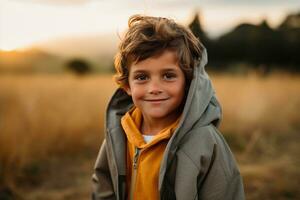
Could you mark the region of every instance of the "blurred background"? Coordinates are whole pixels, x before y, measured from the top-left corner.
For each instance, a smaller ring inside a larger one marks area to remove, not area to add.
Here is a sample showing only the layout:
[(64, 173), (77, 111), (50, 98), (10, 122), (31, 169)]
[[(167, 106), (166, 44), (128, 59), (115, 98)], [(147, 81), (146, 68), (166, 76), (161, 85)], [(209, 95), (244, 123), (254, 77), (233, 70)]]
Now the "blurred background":
[(93, 166), (103, 138), (103, 127), (106, 103), (117, 86), (111, 78), (114, 72), (113, 59), (119, 41), (127, 27), (127, 19), (134, 14), (143, 14), (173, 18), (179, 23), (189, 27), (208, 49), (209, 61), (207, 68), (223, 108), (223, 121), (220, 128), (231, 148), (238, 162), (244, 181), (246, 195), (248, 200), (261, 199), (300, 199), (299, 143), (300, 119), (299, 113), (300, 101), (300, 1), (292, 0), (254, 0), (250, 1), (226, 0), (98, 0), (0, 0), (0, 200), (20, 199), (39, 200), (90, 199)]

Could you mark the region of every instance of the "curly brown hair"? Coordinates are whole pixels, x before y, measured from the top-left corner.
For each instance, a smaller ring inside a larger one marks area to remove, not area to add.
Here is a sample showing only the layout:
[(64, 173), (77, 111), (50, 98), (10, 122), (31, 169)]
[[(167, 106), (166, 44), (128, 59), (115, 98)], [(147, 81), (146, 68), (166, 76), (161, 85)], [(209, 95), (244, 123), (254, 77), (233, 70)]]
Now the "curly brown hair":
[(165, 50), (170, 50), (176, 52), (179, 66), (183, 70), (187, 84), (193, 79), (193, 67), (200, 61), (203, 48), (200, 42), (189, 29), (181, 25), (177, 24), (174, 20), (160, 17), (156, 17), (137, 15), (132, 15), (128, 21), (128, 29), (124, 37), (119, 45), (119, 48), (114, 61), (116, 71), (115, 78), (116, 82), (122, 87), (128, 85), (129, 68), (132, 63), (142, 61), (153, 56), (160, 55)]

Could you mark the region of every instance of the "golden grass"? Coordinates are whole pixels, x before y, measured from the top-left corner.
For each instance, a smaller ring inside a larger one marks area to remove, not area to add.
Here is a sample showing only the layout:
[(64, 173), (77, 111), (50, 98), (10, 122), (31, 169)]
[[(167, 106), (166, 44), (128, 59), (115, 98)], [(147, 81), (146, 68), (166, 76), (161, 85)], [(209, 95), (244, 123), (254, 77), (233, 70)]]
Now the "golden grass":
[(283, 74), (274, 74), (268, 77), (260, 77), (253, 73), (246, 76), (228, 76), (216, 75), (212, 77), (219, 99), (223, 107), (223, 120), (221, 128), (224, 132), (232, 132), (242, 134), (252, 134), (257, 131), (267, 133), (283, 133), (300, 130), (300, 117), (298, 111), (300, 107), (300, 77)]
[(45, 159), (49, 159), (53, 156), (75, 155), (80, 152), (98, 148), (101, 143), (103, 128), (103, 119), (105, 112), (105, 106), (107, 101), (115, 86), (112, 81), (111, 76), (104, 77), (94, 76), (84, 78), (72, 76), (62, 76), (41, 75), (37, 76), (0, 76), (0, 159), (1, 163), (0, 186), (7, 185), (14, 185), (15, 178), (22, 177), (25, 169), (29, 166), (34, 168), (35, 163)]
[(300, 77), (283, 74), (273, 74), (267, 77), (261, 77), (253, 73), (243, 77), (239, 76), (232, 76), (216, 75), (212, 77), (219, 99), (223, 107), (223, 120), (220, 128), (225, 137), (234, 151), (236, 157), (244, 180), (246, 195), (247, 199), (251, 200), (264, 199), (300, 199), (300, 193), (298, 187), (300, 183), (300, 171), (297, 166), (300, 164), (300, 158), (299, 156), (300, 148), (299, 144), (300, 140), (299, 129), (300, 131), (300, 117), (299, 113), (300, 103)]
[[(28, 180), (33, 173), (39, 174), (39, 166), (48, 159), (75, 156), (80, 154), (93, 152), (95, 157), (103, 137), (103, 122), (106, 104), (110, 96), (116, 87), (110, 75), (78, 77), (69, 75), (32, 75), (22, 76), (0, 75), (0, 194), (2, 189), (7, 187), (14, 188), (18, 182), (18, 187), (22, 187), (24, 179)], [(299, 178), (298, 170), (287, 170), (286, 166), (295, 164), (299, 159), (294, 158), (299, 149), (297, 142), (299, 142), (300, 118), (298, 112), (300, 105), (300, 77), (276, 74), (263, 78), (253, 74), (246, 76), (212, 75), (212, 79), (223, 108), (223, 119), (221, 129), (233, 147), (244, 177), (249, 199), (258, 199), (263, 196), (259, 189), (262, 183), (267, 189), (268, 181), (276, 180), (278, 184), (270, 189), (286, 188), (277, 191), (289, 194), (295, 192), (286, 179), (282, 182), (278, 176), (273, 176), (273, 173), (288, 173), (290, 177), (295, 176)], [(239, 145), (241, 149), (235, 150), (234, 142)], [(264, 155), (265, 157), (260, 156), (259, 162), (255, 162), (259, 155)], [(254, 194), (252, 190), (260, 191)], [(263, 193), (269, 197), (269, 193)], [(282, 147), (287, 144), (287, 148)]]

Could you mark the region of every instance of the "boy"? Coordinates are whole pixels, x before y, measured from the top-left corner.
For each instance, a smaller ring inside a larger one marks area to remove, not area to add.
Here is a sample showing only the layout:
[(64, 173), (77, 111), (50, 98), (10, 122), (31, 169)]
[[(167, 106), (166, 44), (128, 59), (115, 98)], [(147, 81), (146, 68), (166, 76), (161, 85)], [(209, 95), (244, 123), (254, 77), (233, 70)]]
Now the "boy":
[(217, 129), (221, 116), (221, 108), (216, 98), (209, 78), (204, 69), (207, 59), (206, 50), (189, 30), (169, 19), (136, 15), (129, 18), (129, 28), (119, 47), (119, 51), (115, 59), (115, 66), (117, 71), (116, 80), (120, 86), (114, 94), (107, 107), (106, 126), (107, 130), (106, 137), (101, 147), (95, 166), (95, 172), (93, 176), (93, 199), (118, 199), (153, 200), (157, 199), (178, 200), (200, 199), (205, 200), (239, 200), (244, 198), (242, 179), (230, 149)]

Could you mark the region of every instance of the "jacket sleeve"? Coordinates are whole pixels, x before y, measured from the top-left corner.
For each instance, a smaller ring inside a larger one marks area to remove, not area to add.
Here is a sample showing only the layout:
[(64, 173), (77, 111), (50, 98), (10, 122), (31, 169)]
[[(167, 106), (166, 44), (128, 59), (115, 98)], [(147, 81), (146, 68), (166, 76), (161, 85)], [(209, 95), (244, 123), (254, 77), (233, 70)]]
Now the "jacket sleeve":
[(106, 147), (106, 140), (104, 140), (102, 144), (95, 164), (94, 169), (94, 173), (92, 177), (92, 182), (93, 186), (92, 197), (93, 200), (111, 200), (116, 199), (111, 176), (109, 169), (107, 156)]
[(214, 146), (210, 165), (208, 170), (204, 178), (199, 185), (198, 190), (198, 196), (199, 200), (244, 200), (245, 198), (242, 178), (233, 155), (230, 149), (222, 135), (215, 129), (215, 134), (213, 134), (215, 138), (215, 142)]

